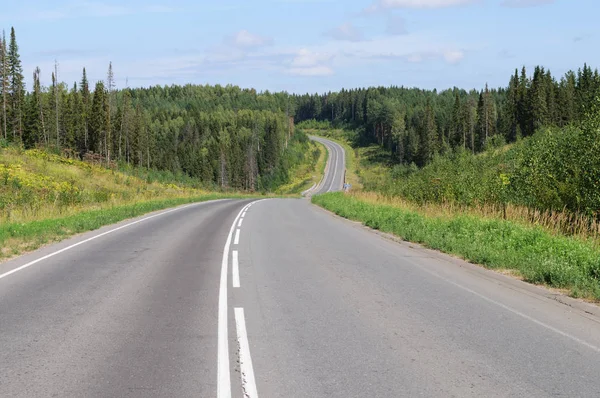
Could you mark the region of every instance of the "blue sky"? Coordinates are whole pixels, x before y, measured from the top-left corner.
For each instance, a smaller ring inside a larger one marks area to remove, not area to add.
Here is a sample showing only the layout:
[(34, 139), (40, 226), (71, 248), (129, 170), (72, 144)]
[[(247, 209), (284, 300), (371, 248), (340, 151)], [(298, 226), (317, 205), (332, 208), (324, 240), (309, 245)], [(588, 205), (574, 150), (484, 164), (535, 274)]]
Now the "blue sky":
[(515, 67), (544, 65), (558, 75), (587, 63), (595, 67), (600, 66), (600, 39), (596, 21), (600, 8), (598, 0), (222, 0), (218, 2), (183, 0), (82, 1), (72, 0), (20, 0), (0, 4), (0, 26), (8, 32), (11, 26), (15, 27), (28, 84), (35, 66), (42, 68), (42, 82), (48, 85), (55, 58), (59, 64), (59, 80), (70, 83), (80, 79), (82, 67), (86, 67), (91, 81), (105, 79), (108, 63), (112, 61), (118, 87), (163, 84), (231, 84), (271, 91), (317, 92), (375, 85), (400, 85), (442, 89), (450, 87), (481, 88), (486, 82), (495, 87), (506, 85)]

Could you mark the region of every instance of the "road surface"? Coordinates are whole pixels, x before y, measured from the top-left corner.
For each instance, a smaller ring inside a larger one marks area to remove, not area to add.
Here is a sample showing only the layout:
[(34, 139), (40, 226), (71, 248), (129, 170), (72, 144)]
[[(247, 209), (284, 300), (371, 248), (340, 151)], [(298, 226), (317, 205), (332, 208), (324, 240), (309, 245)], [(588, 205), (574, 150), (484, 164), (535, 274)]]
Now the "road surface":
[(600, 397), (600, 326), (597, 308), (407, 243), (396, 243), (355, 223), (339, 219), (301, 199), (274, 199), (258, 201), (226, 200), (190, 205), (152, 214), (88, 233), (0, 265), (0, 397), (435, 397)]
[(342, 190), (344, 182), (345, 172), (345, 153), (343, 148), (338, 144), (330, 140), (321, 137), (311, 136), (310, 138), (315, 141), (318, 141), (326, 147), (329, 154), (328, 161), (326, 167), (325, 174), (321, 182), (314, 190), (311, 194), (319, 194), (329, 192), (333, 192)]

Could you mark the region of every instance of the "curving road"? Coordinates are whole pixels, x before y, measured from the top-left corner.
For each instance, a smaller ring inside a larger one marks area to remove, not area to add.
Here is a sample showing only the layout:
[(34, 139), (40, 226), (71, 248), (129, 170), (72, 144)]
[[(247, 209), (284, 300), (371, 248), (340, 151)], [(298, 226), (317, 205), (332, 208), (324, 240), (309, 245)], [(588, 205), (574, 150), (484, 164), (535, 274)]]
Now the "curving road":
[[(227, 200), (188, 205), (130, 220), (64, 241), (0, 265), (0, 397), (403, 397), (595, 397), (600, 396), (600, 312), (597, 308), (413, 245), (394, 242), (355, 223), (344, 221), (300, 199), (274, 199), (258, 201)], [(333, 189), (333, 178), (331, 166), (322, 189)]]
[(345, 151), (340, 145), (330, 140), (320, 137), (314, 136), (310, 136), (310, 139), (321, 143), (326, 147), (329, 154), (324, 177), (320, 184), (315, 188), (313, 194), (319, 194), (329, 192), (339, 191), (343, 189), (345, 173)]

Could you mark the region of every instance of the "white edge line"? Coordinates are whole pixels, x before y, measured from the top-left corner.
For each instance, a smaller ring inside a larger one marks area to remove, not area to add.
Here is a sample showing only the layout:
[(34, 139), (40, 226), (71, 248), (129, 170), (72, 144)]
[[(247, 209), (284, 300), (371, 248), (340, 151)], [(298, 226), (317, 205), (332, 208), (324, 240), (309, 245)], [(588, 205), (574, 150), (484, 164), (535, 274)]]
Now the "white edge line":
[(206, 203), (222, 201), (227, 199), (221, 199), (217, 200), (193, 203), (182, 206), (161, 212), (129, 223), (94, 236), (61, 249), (39, 258), (2, 274), (0, 274), (0, 279), (2, 279), (17, 272), (27, 268), (42, 261), (52, 257), (99, 238), (112, 233), (126, 228), (150, 219), (164, 215), (175, 211), (182, 210), (190, 206), (206, 204)]
[(257, 388), (254, 373), (250, 352), (249, 344), (247, 334), (244, 312), (244, 308), (234, 308), (235, 318), (239, 346), (240, 368), (242, 388), (244, 393), (244, 396), (250, 398), (258, 398)]
[(336, 147), (337, 144), (334, 143), (332, 146), (333, 150), (335, 153), (335, 157), (334, 172), (331, 184), (329, 190), (331, 193), (332, 189), (335, 189), (335, 180), (337, 173), (337, 166), (339, 157), (338, 154), (338, 150)]
[(234, 244), (237, 245), (239, 244), (240, 236), (240, 229), (237, 229), (236, 232), (235, 237)]
[(232, 283), (234, 288), (239, 288), (240, 286), (239, 266), (239, 262), (238, 251), (234, 250), (232, 253)]
[(246, 205), (237, 215), (232, 224), (224, 246), (222, 259), (220, 280), (218, 310), (218, 347), (217, 370), (217, 398), (231, 398), (231, 383), (229, 357), (228, 334), (228, 327), (227, 323), (228, 317), (227, 290), (227, 282), (229, 251), (233, 233), (236, 223), (243, 211), (247, 209), (249, 205)]
[(477, 292), (456, 282), (451, 281), (432, 271), (423, 269), (428, 273), (437, 277), (455, 286), (480, 298), (490, 303), (500, 307), (512, 313), (536, 324), (571, 340), (580, 344), (600, 354), (600, 348), (568, 333), (554, 327), (536, 319), (519, 311), (499, 302)]

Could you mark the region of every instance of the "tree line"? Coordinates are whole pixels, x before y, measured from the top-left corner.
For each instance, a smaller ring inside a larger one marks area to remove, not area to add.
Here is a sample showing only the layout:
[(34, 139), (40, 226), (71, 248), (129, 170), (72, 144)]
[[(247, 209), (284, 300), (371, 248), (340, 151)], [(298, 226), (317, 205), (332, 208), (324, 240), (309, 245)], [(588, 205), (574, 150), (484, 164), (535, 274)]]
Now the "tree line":
[(377, 143), (388, 150), (396, 163), (425, 166), (435, 157), (461, 148), (476, 153), (491, 145), (512, 142), (531, 135), (541, 126), (566, 126), (583, 120), (593, 99), (600, 93), (600, 75), (586, 64), (576, 72), (570, 71), (558, 80), (544, 67), (536, 67), (530, 77), (524, 68), (515, 71), (506, 87), (467, 91), (457, 88), (442, 91), (392, 86), (361, 88), (323, 94), (293, 94), (245, 89), (236, 86), (180, 85), (117, 89), (112, 64), (108, 66), (106, 79), (90, 83), (83, 67), (81, 79), (69, 86), (59, 79), (57, 67), (51, 72), (51, 87), (42, 87), (40, 68), (34, 69), (31, 90), (26, 90), (15, 32), (12, 28), (8, 40), (4, 34), (0, 40), (0, 129), (2, 138), (28, 148), (42, 146), (81, 157), (108, 163), (117, 162), (187, 174), (217, 186), (252, 190), (261, 189), (285, 178), (285, 169), (290, 163), (288, 145), (307, 146), (294, 132), (294, 123), (315, 119), (356, 129), (361, 144)]
[[(257, 94), (255, 90), (244, 90), (230, 86), (172, 86), (117, 90), (112, 63), (108, 66), (107, 78), (91, 84), (83, 67), (80, 81), (70, 86), (60, 81), (57, 66), (51, 73), (51, 87), (43, 87), (40, 78), (42, 72), (38, 67), (33, 71), (32, 90), (26, 90), (14, 27), (10, 32), (9, 40), (3, 35), (0, 41), (0, 97), (2, 101), (0, 120), (2, 139), (27, 148), (44, 147), (66, 154), (107, 164), (126, 163), (136, 166), (182, 173), (199, 178), (208, 185), (248, 190), (263, 190), (286, 182), (288, 169), (297, 159), (298, 148), (307, 148), (306, 139), (294, 133), (294, 121), (286, 95)], [(293, 151), (287, 151), (290, 145), (297, 147)]]
[(489, 146), (518, 140), (531, 135), (542, 126), (564, 126), (578, 123), (584, 119), (593, 100), (600, 92), (600, 77), (597, 71), (585, 64), (578, 72), (569, 71), (558, 80), (548, 70), (539, 66), (535, 68), (532, 76), (528, 75), (524, 66), (510, 77), (508, 87), (492, 89), (487, 86), (482, 90), (465, 90), (457, 88), (442, 91), (400, 87), (378, 87), (344, 90), (322, 94), (309, 94), (294, 96), (296, 111), (296, 121), (316, 120), (357, 129), (360, 144), (377, 143), (388, 149), (396, 163), (426, 165), (438, 154), (444, 154), (459, 147), (477, 153)]

